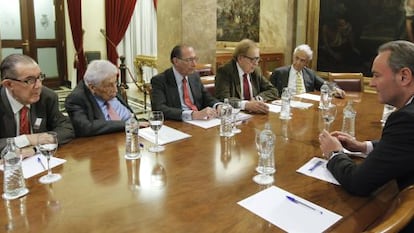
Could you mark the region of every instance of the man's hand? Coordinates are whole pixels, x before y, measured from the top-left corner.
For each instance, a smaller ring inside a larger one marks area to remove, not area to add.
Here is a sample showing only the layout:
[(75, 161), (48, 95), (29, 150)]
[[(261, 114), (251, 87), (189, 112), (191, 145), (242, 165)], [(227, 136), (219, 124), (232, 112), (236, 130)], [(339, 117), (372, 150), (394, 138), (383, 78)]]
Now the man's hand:
[(355, 138), (348, 134), (344, 133), (340, 131), (335, 131), (331, 133), (332, 136), (337, 138), (340, 141), (344, 148), (345, 148), (350, 151), (355, 152), (359, 152), (366, 153), (366, 144), (363, 142), (362, 142), (355, 140)]
[(346, 93), (345, 92), (345, 91), (337, 87), (336, 87), (334, 91), (333, 92), (333, 96), (339, 98), (345, 98)]
[(245, 105), (245, 110), (251, 112), (267, 114), (269, 112), (269, 108), (264, 102), (255, 100), (250, 100), (252, 101), (248, 101)]
[(202, 110), (198, 111), (193, 111), (192, 115), (192, 119), (195, 120), (206, 120), (214, 118), (218, 117), (217, 116), (217, 112), (214, 108), (208, 107), (207, 107)]
[(319, 136), (320, 147), (324, 156), (325, 157), (329, 159), (331, 152), (335, 151), (339, 151), (343, 149), (343, 148), (340, 141), (335, 137), (330, 135), (328, 131), (324, 130), (323, 130), (321, 134)]

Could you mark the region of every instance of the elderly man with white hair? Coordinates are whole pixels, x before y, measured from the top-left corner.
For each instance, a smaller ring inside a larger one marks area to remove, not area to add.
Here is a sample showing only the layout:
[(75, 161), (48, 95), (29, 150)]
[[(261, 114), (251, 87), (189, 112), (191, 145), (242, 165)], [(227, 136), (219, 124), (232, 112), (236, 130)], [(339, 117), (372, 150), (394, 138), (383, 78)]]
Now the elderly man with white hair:
[[(292, 65), (276, 68), (272, 73), (270, 80), (273, 85), (277, 88), (279, 93), (282, 93), (283, 88), (287, 87), (290, 89), (295, 91), (294, 94), (301, 94), (307, 92), (319, 91), (325, 80), (316, 75), (314, 71), (307, 67), (308, 62), (312, 60), (313, 52), (308, 44), (303, 44), (298, 46), (294, 49)], [(345, 92), (337, 87), (336, 91), (335, 96), (343, 98), (345, 96)]]
[[(118, 68), (113, 64), (106, 60), (93, 60), (88, 66), (83, 79), (66, 99), (65, 106), (73, 125), (77, 137), (92, 136), (121, 131), (125, 130), (125, 123), (131, 116), (132, 110), (118, 92), (117, 82)], [(140, 126), (147, 126), (144, 122)]]

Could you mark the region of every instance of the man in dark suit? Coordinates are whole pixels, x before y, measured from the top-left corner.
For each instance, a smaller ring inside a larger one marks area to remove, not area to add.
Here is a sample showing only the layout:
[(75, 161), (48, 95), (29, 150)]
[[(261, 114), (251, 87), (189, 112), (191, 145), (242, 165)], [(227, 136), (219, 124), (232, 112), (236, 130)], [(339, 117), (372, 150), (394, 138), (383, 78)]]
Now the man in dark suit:
[(195, 51), (191, 46), (185, 45), (176, 45), (173, 49), (170, 56), (170, 60), (174, 67), (168, 69), (152, 78), (151, 81), (152, 88), (151, 95), (151, 100), (152, 110), (162, 111), (166, 119), (189, 121), (190, 120), (197, 120), (215, 118), (217, 115), (217, 106), (219, 102), (206, 91), (202, 83), (198, 74), (195, 70), (198, 58), (197, 59)]
[[(131, 117), (132, 110), (122, 98), (117, 89), (117, 80), (118, 70), (116, 66), (107, 60), (93, 60), (88, 66), (84, 76), (84, 80), (80, 81), (78, 85), (66, 99), (65, 104), (66, 111), (67, 111), (74, 127), (76, 136), (81, 137), (98, 135), (115, 132), (123, 131), (125, 128), (125, 121)], [(147, 126), (142, 121), (140, 126)]]
[(74, 136), (73, 128), (69, 119), (63, 115), (59, 110), (58, 98), (55, 92), (41, 85), (45, 77), (41, 72), (39, 65), (31, 58), (25, 55), (19, 54), (12, 54), (3, 59), (0, 65), (2, 84), (0, 88), (0, 149), (4, 148), (6, 144), (6, 138), (14, 137), (16, 145), (23, 150), (23, 156), (29, 156), (34, 154), (33, 148), (38, 142), (38, 137), (42, 132), (51, 131), (57, 132), (58, 140), (59, 145), (69, 142)]
[(260, 51), (256, 44), (252, 41), (248, 39), (244, 39), (236, 46), (232, 60), (218, 68), (215, 80), (215, 94), (218, 99), (222, 100), (226, 98), (234, 97), (242, 99), (242, 104), (241, 109), (252, 112), (261, 113), (268, 113), (268, 106), (263, 102), (276, 99), (278, 95), (277, 89), (263, 76), (258, 66)]
[[(398, 185), (401, 190), (410, 185), (414, 184), (414, 100), (414, 44), (407, 41), (391, 41), (379, 47), (378, 54), (374, 60), (372, 68), (373, 77), (369, 85), (378, 91), (378, 98), (381, 103), (395, 106), (397, 110), (389, 115), (383, 129), (381, 138), (377, 141), (372, 141), (361, 142), (356, 140), (349, 135), (339, 132), (329, 133), (325, 131), (319, 136), (320, 146), (323, 153), (329, 160), (327, 167), (342, 186), (351, 193), (358, 195), (369, 195), (383, 185), (392, 180), (396, 180)], [(368, 154), (367, 158), (361, 163), (357, 164), (343, 152), (343, 147), (351, 151), (359, 151)], [(414, 224), (412, 221), (411, 226), (409, 232), (414, 232)]]
[[(298, 46), (294, 49), (292, 65), (276, 68), (272, 73), (270, 78), (270, 82), (278, 89), (279, 93), (282, 93), (283, 88), (287, 87), (292, 90), (294, 90), (294, 94), (301, 94), (307, 92), (319, 91), (321, 87), (325, 80), (316, 75), (312, 70), (306, 67), (310, 60), (312, 60), (313, 52), (309, 46), (304, 44)], [(335, 96), (341, 97), (345, 97), (345, 92), (337, 87), (336, 89)]]

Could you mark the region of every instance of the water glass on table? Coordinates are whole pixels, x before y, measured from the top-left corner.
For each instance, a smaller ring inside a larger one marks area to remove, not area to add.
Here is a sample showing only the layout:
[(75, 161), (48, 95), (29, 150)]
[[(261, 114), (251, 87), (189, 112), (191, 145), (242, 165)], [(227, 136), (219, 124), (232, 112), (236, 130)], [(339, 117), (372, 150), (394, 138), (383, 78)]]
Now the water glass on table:
[(48, 172), (45, 176), (40, 177), (39, 182), (45, 184), (49, 184), (57, 181), (61, 179), (62, 178), (60, 174), (56, 173), (52, 173), (50, 163), (51, 158), (53, 157), (57, 150), (58, 146), (57, 132), (49, 131), (49, 132), (43, 133), (38, 134), (37, 141), (37, 148), (41, 153), (41, 154), (47, 158), (47, 166)]
[(324, 129), (328, 131), (330, 130), (330, 126), (335, 119), (337, 112), (337, 106), (333, 104), (328, 105), (330, 106), (325, 106), (325, 107), (321, 109), (322, 113), (322, 119), (324, 123)]
[(265, 130), (261, 131), (256, 131), (256, 136), (255, 140), (258, 153), (259, 157), (258, 164), (256, 170), (259, 174), (253, 177), (253, 181), (261, 185), (265, 185), (273, 183), (274, 180), (272, 174), (275, 172), (274, 159), (275, 135), (269, 130), (270, 126), (266, 123)]
[(151, 146), (149, 149), (150, 152), (160, 152), (165, 150), (164, 146), (159, 145), (158, 142), (158, 133), (161, 128), (163, 124), (164, 119), (163, 112), (159, 111), (151, 111), (150, 113), (149, 111), (148, 120), (151, 128), (155, 133), (155, 145)]

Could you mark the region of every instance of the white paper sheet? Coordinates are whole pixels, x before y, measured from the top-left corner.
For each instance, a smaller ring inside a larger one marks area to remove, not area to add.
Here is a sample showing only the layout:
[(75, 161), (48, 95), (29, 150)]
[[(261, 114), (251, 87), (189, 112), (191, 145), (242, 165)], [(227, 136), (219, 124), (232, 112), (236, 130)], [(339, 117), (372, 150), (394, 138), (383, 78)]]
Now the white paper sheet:
[[(215, 119), (203, 120), (196, 120), (186, 121), (184, 122), (189, 123), (203, 128), (206, 129), (220, 125), (221, 122), (219, 118), (213, 118)], [(237, 115), (237, 120), (235, 121), (244, 121), (251, 118), (253, 116), (251, 115), (243, 112), (239, 112)]]
[[(306, 109), (312, 106), (314, 104), (310, 103), (306, 103), (304, 102), (291, 100), (290, 102), (290, 106), (293, 108)], [(272, 104), (281, 106), (281, 100), (275, 100), (271, 102), (273, 103)]]
[[(159, 145), (163, 145), (169, 143), (191, 137), (191, 135), (182, 132), (172, 128), (165, 125), (163, 125), (159, 131), (158, 134), (158, 141)], [(155, 143), (155, 134), (153, 130), (149, 127), (145, 128), (139, 129), (139, 136), (151, 142), (151, 143)]]
[[(315, 178), (329, 182), (334, 184), (339, 185), (339, 183), (333, 176), (327, 168), (326, 166), (328, 161), (324, 159), (316, 157), (313, 157), (313, 158), (300, 168), (296, 171), (298, 172)], [(309, 170), (320, 160), (321, 164), (321, 165), (317, 167), (316, 166), (313, 170)]]
[[(304, 233), (322, 232), (342, 218), (342, 216), (317, 205), (279, 188), (272, 186), (249, 197), (237, 203), (238, 204), (287, 232)], [(296, 203), (289, 200), (287, 197), (288, 196), (297, 200), (303, 204)]]
[(296, 95), (296, 97), (307, 99), (316, 101), (320, 101), (320, 95), (311, 94), (307, 93), (303, 93), (303, 94)]
[[(40, 154), (34, 154), (36, 155), (23, 159), (22, 164), (23, 175), (25, 179), (29, 178), (42, 172), (47, 171), (47, 158)], [(50, 160), (50, 167), (53, 168), (57, 166), (66, 162), (66, 160), (60, 158), (52, 157)], [(2, 164), (0, 167), (0, 171), (4, 171), (4, 167)], [(41, 161), (41, 164), (38, 160), (38, 157)]]
[(276, 105), (272, 104), (266, 103), (269, 107), (269, 111), (271, 112), (278, 113), (281, 111), (281, 106)]

